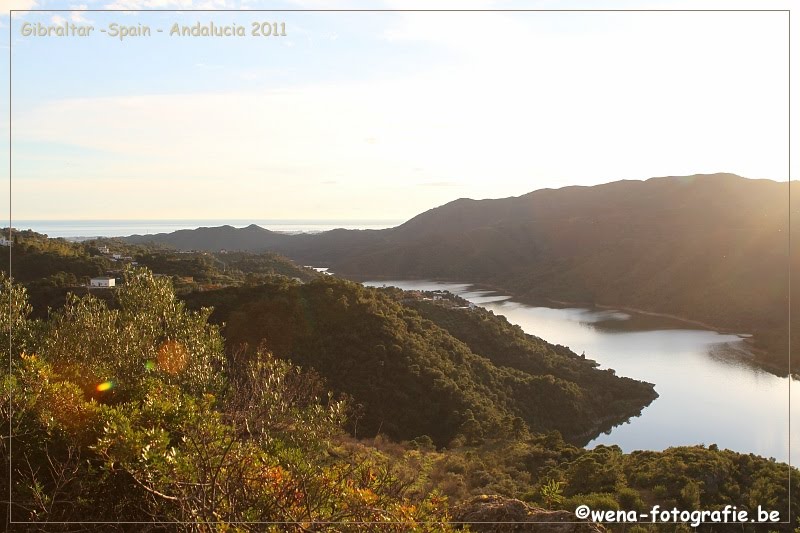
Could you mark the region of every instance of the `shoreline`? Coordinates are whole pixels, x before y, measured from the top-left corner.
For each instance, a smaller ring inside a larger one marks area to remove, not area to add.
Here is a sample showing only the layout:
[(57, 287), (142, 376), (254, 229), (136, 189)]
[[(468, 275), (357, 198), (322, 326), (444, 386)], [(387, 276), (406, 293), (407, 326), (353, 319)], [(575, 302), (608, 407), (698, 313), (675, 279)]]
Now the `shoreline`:
[(764, 358), (769, 352), (755, 345), (755, 335), (747, 333), (738, 333), (728, 328), (718, 327), (704, 322), (666, 313), (655, 312), (627, 306), (617, 306), (604, 304), (590, 303), (582, 304), (575, 302), (560, 301), (546, 298), (546, 300), (559, 304), (570, 306), (584, 306), (607, 310), (617, 310), (647, 316), (665, 318), (692, 325), (698, 326), (703, 329), (723, 334), (738, 336), (747, 346), (752, 356), (750, 362), (762, 369), (781, 377), (790, 377), (796, 380), (800, 380), (800, 374), (791, 372), (784, 368)]
[[(673, 314), (653, 311), (622, 305), (611, 305), (602, 303), (570, 301), (541, 296), (523, 295), (516, 295), (504, 288), (486, 282), (463, 282), (433, 277), (409, 278), (408, 281), (418, 281), (422, 279), (426, 281), (449, 283), (460, 283), (467, 284), (478, 290), (490, 290), (499, 294), (508, 296), (516, 302), (528, 305), (550, 307), (542, 304), (547, 303), (555, 304), (556, 308), (577, 308), (611, 310), (621, 311), (644, 316), (667, 319), (722, 334), (737, 335), (746, 344), (752, 355), (750, 362), (756, 366), (780, 377), (789, 377), (800, 382), (800, 371), (793, 372), (763, 358), (769, 352), (755, 345), (755, 338), (752, 334), (737, 332), (729, 328), (716, 326), (705, 322)], [(398, 276), (368, 276), (340, 274), (339, 275), (358, 282), (370, 280), (403, 280)]]
[(642, 315), (655, 317), (666, 318), (684, 323), (698, 326), (704, 329), (711, 330), (724, 334), (743, 335), (752, 335), (748, 334), (736, 333), (725, 328), (721, 328), (707, 323), (672, 314), (650, 311), (633, 307), (602, 304), (596, 303), (590, 303), (582, 304), (575, 302), (560, 301), (552, 299), (547, 299), (556, 303), (572, 306), (577, 305), (608, 310), (617, 310)]

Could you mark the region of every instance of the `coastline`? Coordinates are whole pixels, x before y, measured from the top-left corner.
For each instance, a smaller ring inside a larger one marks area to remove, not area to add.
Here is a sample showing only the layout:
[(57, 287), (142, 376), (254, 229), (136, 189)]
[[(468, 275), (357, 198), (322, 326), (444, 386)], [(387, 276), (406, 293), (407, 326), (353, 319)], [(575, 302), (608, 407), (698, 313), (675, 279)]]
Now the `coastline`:
[[(489, 290), (500, 294), (509, 296), (515, 301), (526, 305), (561, 308), (571, 307), (580, 308), (610, 310), (617, 310), (647, 317), (662, 318), (675, 321), (695, 328), (713, 331), (723, 334), (739, 335), (747, 346), (752, 355), (750, 362), (754, 365), (780, 377), (788, 376), (795, 380), (800, 381), (800, 370), (785, 368), (767, 359), (769, 352), (762, 348), (756, 346), (756, 337), (751, 334), (738, 332), (726, 327), (721, 327), (716, 325), (682, 316), (622, 305), (615, 305), (604, 303), (570, 301), (541, 296), (525, 295), (517, 295), (506, 289), (489, 283), (481, 282), (456, 281), (434, 277), (408, 279), (423, 279), (435, 282), (456, 283), (465, 283), (478, 290)], [(403, 279), (397, 276), (367, 276), (336, 273), (341, 276), (354, 281)]]
[(752, 356), (750, 362), (767, 371), (781, 377), (789, 376), (793, 379), (800, 380), (799, 372), (791, 372), (767, 359), (769, 352), (762, 348), (756, 346), (756, 337), (751, 334), (745, 334), (726, 328), (676, 315), (645, 310), (628, 306), (618, 306), (594, 303), (578, 303), (546, 299), (555, 303), (568, 306), (576, 306), (612, 310), (617, 310), (647, 316), (665, 318), (723, 334), (738, 335), (747, 346)]

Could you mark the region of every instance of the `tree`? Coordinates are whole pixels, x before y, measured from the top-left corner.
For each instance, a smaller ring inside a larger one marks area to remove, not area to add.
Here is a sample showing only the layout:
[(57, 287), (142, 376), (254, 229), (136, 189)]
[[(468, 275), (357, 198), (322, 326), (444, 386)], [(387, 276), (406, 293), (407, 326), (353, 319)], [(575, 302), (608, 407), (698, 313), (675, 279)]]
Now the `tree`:
[(223, 342), (218, 327), (208, 324), (209, 308), (194, 312), (185, 310), (183, 303), (175, 299), (170, 280), (155, 277), (146, 269), (126, 270), (124, 285), (118, 289), (115, 309), (110, 308), (106, 302), (90, 296), (80, 298), (70, 294), (64, 307), (56, 313), (47, 324), (38, 350), (41, 357), (51, 363), (87, 393), (99, 400), (118, 401), (141, 396), (146, 378), (156, 375), (165, 382), (178, 385), (184, 390), (195, 393), (220, 391), (222, 386)]
[[(344, 421), (345, 405), (326, 394), (320, 378), (262, 350), (225, 356), (219, 330), (207, 322), (210, 309), (190, 313), (175, 298), (169, 281), (154, 278), (148, 270), (127, 271), (125, 283), (112, 306), (93, 297), (70, 297), (63, 309), (52, 316), (19, 354), (5, 380), (9, 393), (0, 406), (4, 424), (13, 436), (13, 455), (4, 441), (1, 451), (12, 469), (11, 516), (16, 520), (40, 522), (97, 520), (180, 521), (196, 523), (196, 531), (228, 526), (246, 530), (263, 530), (257, 521), (293, 522), (302, 530), (314, 530), (329, 522), (343, 522), (342, 530), (359, 531), (359, 522), (385, 522), (387, 531), (407, 530), (409, 522), (434, 521), (446, 531), (446, 502), (434, 492), (410, 502), (392, 467), (371, 452), (332, 453)], [(18, 311), (8, 322), (27, 327), (24, 291), (6, 282), (1, 296)]]
[[(0, 271), (0, 323), (0, 348), (10, 348), (12, 360), (16, 360), (31, 344), (34, 324), (28, 319), (32, 309), (28, 301), (27, 292), (25, 288), (14, 283), (4, 272)], [(3, 372), (7, 372), (8, 367), (4, 365)]]

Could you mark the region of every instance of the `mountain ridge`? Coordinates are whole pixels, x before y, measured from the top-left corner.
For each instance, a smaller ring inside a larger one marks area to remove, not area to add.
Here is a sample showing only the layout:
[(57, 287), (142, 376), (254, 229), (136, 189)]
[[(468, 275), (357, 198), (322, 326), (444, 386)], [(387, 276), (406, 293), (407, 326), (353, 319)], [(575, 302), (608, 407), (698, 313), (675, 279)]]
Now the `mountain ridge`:
[[(744, 333), (754, 333), (762, 363), (788, 371), (788, 321), (785, 313), (789, 302), (790, 226), (789, 192), (798, 182), (780, 182), (721, 173), (618, 181), (599, 185), (537, 190), (517, 197), (479, 200), (459, 199), (424, 212), (397, 227), (384, 230), (338, 230), (316, 234), (288, 235), (231, 229), (220, 240), (209, 230), (187, 230), (192, 233), (137, 237), (180, 248), (272, 250), (308, 265), (326, 266), (339, 275), (356, 279), (367, 277), (432, 278), (474, 282), (498, 287), (522, 299), (535, 298), (620, 306), (673, 315)], [(793, 255), (790, 268), (796, 272), (800, 263)]]

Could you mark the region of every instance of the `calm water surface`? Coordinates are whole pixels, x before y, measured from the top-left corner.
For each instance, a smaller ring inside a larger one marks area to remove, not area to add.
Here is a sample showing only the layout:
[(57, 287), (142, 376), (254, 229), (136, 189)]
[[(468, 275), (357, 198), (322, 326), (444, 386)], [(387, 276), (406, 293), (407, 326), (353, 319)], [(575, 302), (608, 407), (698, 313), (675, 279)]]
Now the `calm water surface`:
[(651, 318), (646, 329), (606, 327), (617, 321), (620, 325), (633, 324), (631, 315), (617, 311), (601, 311), (573, 308), (558, 309), (525, 305), (498, 294), (474, 289), (471, 284), (415, 281), (371, 281), (364, 284), (371, 286), (393, 285), (408, 290), (432, 290), (445, 289), (505, 317), (528, 333), (553, 343), (567, 345), (575, 352), (597, 361), (604, 368), (614, 368), (618, 374), (653, 383), (660, 396), (637, 417), (597, 438), (588, 445), (617, 444), (626, 452), (640, 449), (661, 450), (671, 446), (716, 443), (719, 447), (788, 461), (790, 457), (789, 443), (790, 389), (793, 420), (791, 431), (791, 464), (800, 465), (800, 389), (797, 382), (775, 376), (748, 363), (749, 352), (741, 337), (707, 330), (678, 328), (673, 324), (656, 326)]

